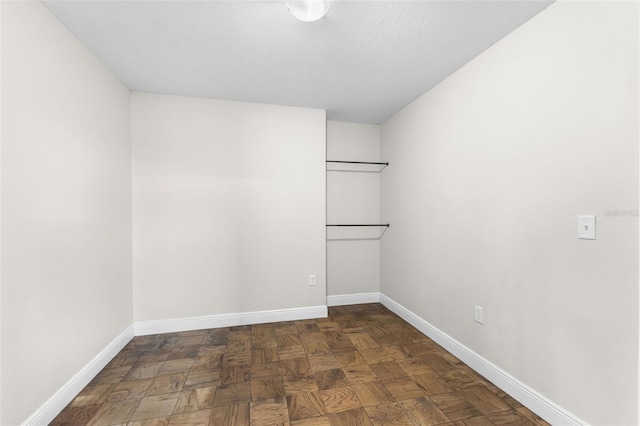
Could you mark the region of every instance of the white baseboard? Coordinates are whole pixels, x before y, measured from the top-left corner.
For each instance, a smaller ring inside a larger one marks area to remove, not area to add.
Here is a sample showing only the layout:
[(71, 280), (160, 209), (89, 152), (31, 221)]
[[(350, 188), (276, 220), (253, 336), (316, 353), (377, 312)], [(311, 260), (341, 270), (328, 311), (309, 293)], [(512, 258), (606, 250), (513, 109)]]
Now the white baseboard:
[[(274, 322), (322, 318), (327, 316), (327, 306), (310, 307), (228, 314), (154, 321), (137, 322), (126, 329), (110, 343), (81, 370), (77, 373), (22, 424), (26, 426), (49, 424), (66, 406), (117, 354), (130, 340), (134, 335), (144, 335)], [(478, 354), (385, 295), (377, 292), (356, 294), (328, 296), (326, 301), (328, 306), (373, 303), (379, 302), (506, 392), (539, 416), (552, 424), (583, 426), (588, 424), (575, 416)]]
[(134, 326), (136, 336), (174, 332), (245, 325), (275, 322), (322, 318), (327, 317), (328, 313), (327, 306), (313, 306), (308, 307), (261, 311), (242, 313), (224, 314), (163, 320), (136, 322)]
[(583, 426), (588, 424), (561, 407), (478, 354), (385, 295), (380, 294), (380, 303), (412, 325), (459, 359), (524, 405), (539, 416), (551, 424)]
[(134, 337), (134, 329), (132, 324), (113, 340), (54, 394), (23, 423), (24, 426), (46, 425), (50, 423), (77, 395), (120, 351)]
[(310, 307), (263, 311), (235, 314), (210, 315), (210, 316), (155, 321), (139, 322), (131, 325), (111, 342), (84, 367), (77, 373), (55, 393), (23, 423), (23, 426), (35, 426), (49, 424), (77, 395), (124, 347), (135, 335), (143, 335), (242, 325), (285, 321), (300, 320), (326, 317), (328, 313), (326, 305)]
[(327, 296), (327, 306), (337, 306), (357, 304), (378, 303), (380, 300), (380, 292), (369, 292), (371, 293), (366, 293), (350, 294)]

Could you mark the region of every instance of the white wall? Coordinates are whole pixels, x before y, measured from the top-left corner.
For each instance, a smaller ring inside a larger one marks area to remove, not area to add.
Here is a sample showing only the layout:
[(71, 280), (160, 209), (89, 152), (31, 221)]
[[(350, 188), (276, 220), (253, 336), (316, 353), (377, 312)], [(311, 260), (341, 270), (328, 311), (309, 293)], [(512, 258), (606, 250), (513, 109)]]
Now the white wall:
[[(1, 52), (2, 46), (2, 32), (0, 28), (0, 267), (1, 267), (2, 251), (2, 176), (2, 127), (2, 85), (2, 56)], [(0, 270), (0, 413), (2, 412), (2, 368), (2, 316), (1, 312), (2, 290), (2, 278), (1, 269)], [(2, 12), (3, 8), (0, 2), (0, 24), (2, 21)], [(1, 414), (0, 415), (0, 425), (2, 422)]]
[(106, 346), (132, 323), (130, 102), (128, 90), (38, 2), (2, 2), (2, 153), (1, 176), (2, 210), (1, 218), (2, 348), (2, 411), (0, 423), (10, 425), (21, 423)]
[[(634, 2), (562, 2), (557, 2), (512, 33), (382, 125), (382, 157), (393, 165), (382, 176), (382, 218), (393, 225), (382, 241), (382, 292), (582, 419), (593, 424), (637, 424), (638, 380), (638, 4)], [(577, 240), (577, 215), (597, 214), (597, 241)], [(473, 321), (474, 304), (484, 306), (485, 325)]]
[[(325, 111), (320, 110), (135, 93), (132, 97), (134, 187), (134, 309), (136, 322), (326, 305), (325, 176)], [(317, 274), (317, 286), (308, 286), (309, 274)]]
[[(341, 228), (327, 227), (327, 294), (331, 296), (375, 292), (379, 292), (380, 278), (380, 238), (385, 228)], [(327, 163), (327, 224), (380, 223), (380, 167), (367, 165), (348, 165)], [(380, 162), (380, 126), (372, 125), (329, 121), (327, 125), (327, 160), (338, 160)]]

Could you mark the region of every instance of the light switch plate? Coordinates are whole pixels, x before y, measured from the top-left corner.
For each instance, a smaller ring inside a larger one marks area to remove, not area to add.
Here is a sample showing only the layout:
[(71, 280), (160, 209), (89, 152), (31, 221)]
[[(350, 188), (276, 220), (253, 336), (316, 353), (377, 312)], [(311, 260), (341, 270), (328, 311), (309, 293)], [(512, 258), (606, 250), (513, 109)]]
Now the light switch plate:
[(578, 239), (585, 239), (596, 240), (596, 216), (589, 216), (583, 215), (578, 217)]
[(477, 305), (475, 305), (475, 313), (474, 311), (475, 319), (474, 317), (475, 322), (479, 323), (480, 324), (484, 324), (484, 319), (483, 321), (484, 313), (484, 308)]

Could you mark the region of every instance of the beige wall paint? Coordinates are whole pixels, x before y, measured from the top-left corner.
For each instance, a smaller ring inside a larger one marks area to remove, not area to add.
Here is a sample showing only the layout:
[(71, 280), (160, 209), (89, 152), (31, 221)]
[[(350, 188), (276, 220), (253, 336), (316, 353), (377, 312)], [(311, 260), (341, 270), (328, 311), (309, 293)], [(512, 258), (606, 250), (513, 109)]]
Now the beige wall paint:
[(99, 60), (74, 37), (38, 2), (2, 2), (2, 153), (1, 176), (2, 210), (1, 218), (2, 348), (2, 424), (10, 425), (22, 422), (132, 323), (131, 218), (131, 165), (129, 92)]
[[(394, 224), (382, 241), (382, 292), (585, 421), (594, 424), (637, 424), (638, 380), (638, 4), (634, 2), (562, 2), (557, 2), (512, 33), (382, 125), (382, 156), (393, 164), (382, 176), (382, 218)], [(583, 214), (597, 215), (597, 241), (577, 239), (577, 216)], [(484, 306), (485, 325), (474, 324), (474, 304)]]
[[(375, 292), (379, 292), (380, 278), (380, 236), (385, 228), (337, 228), (327, 227), (327, 292), (328, 296)], [(380, 175), (378, 166), (345, 165), (329, 163), (327, 167), (327, 223), (378, 223), (380, 219)], [(340, 160), (380, 162), (380, 126), (330, 121), (327, 124), (327, 160)]]
[[(325, 111), (319, 110), (135, 93), (132, 95), (134, 187), (134, 291), (135, 321), (144, 321), (326, 305), (325, 176)], [(317, 286), (308, 286), (309, 274), (317, 274)]]

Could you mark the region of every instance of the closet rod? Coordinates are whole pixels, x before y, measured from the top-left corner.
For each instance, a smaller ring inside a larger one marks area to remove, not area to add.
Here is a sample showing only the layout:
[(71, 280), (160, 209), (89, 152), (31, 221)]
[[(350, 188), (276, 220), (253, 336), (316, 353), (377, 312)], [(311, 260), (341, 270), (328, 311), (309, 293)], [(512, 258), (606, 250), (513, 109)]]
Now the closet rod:
[(390, 227), (390, 224), (328, 224), (325, 226), (336, 227)]
[(390, 164), (387, 162), (370, 162), (352, 161), (348, 161), (330, 160), (325, 161), (328, 163), (339, 163), (358, 164), (364, 164), (379, 165), (383, 165), (387, 166)]

